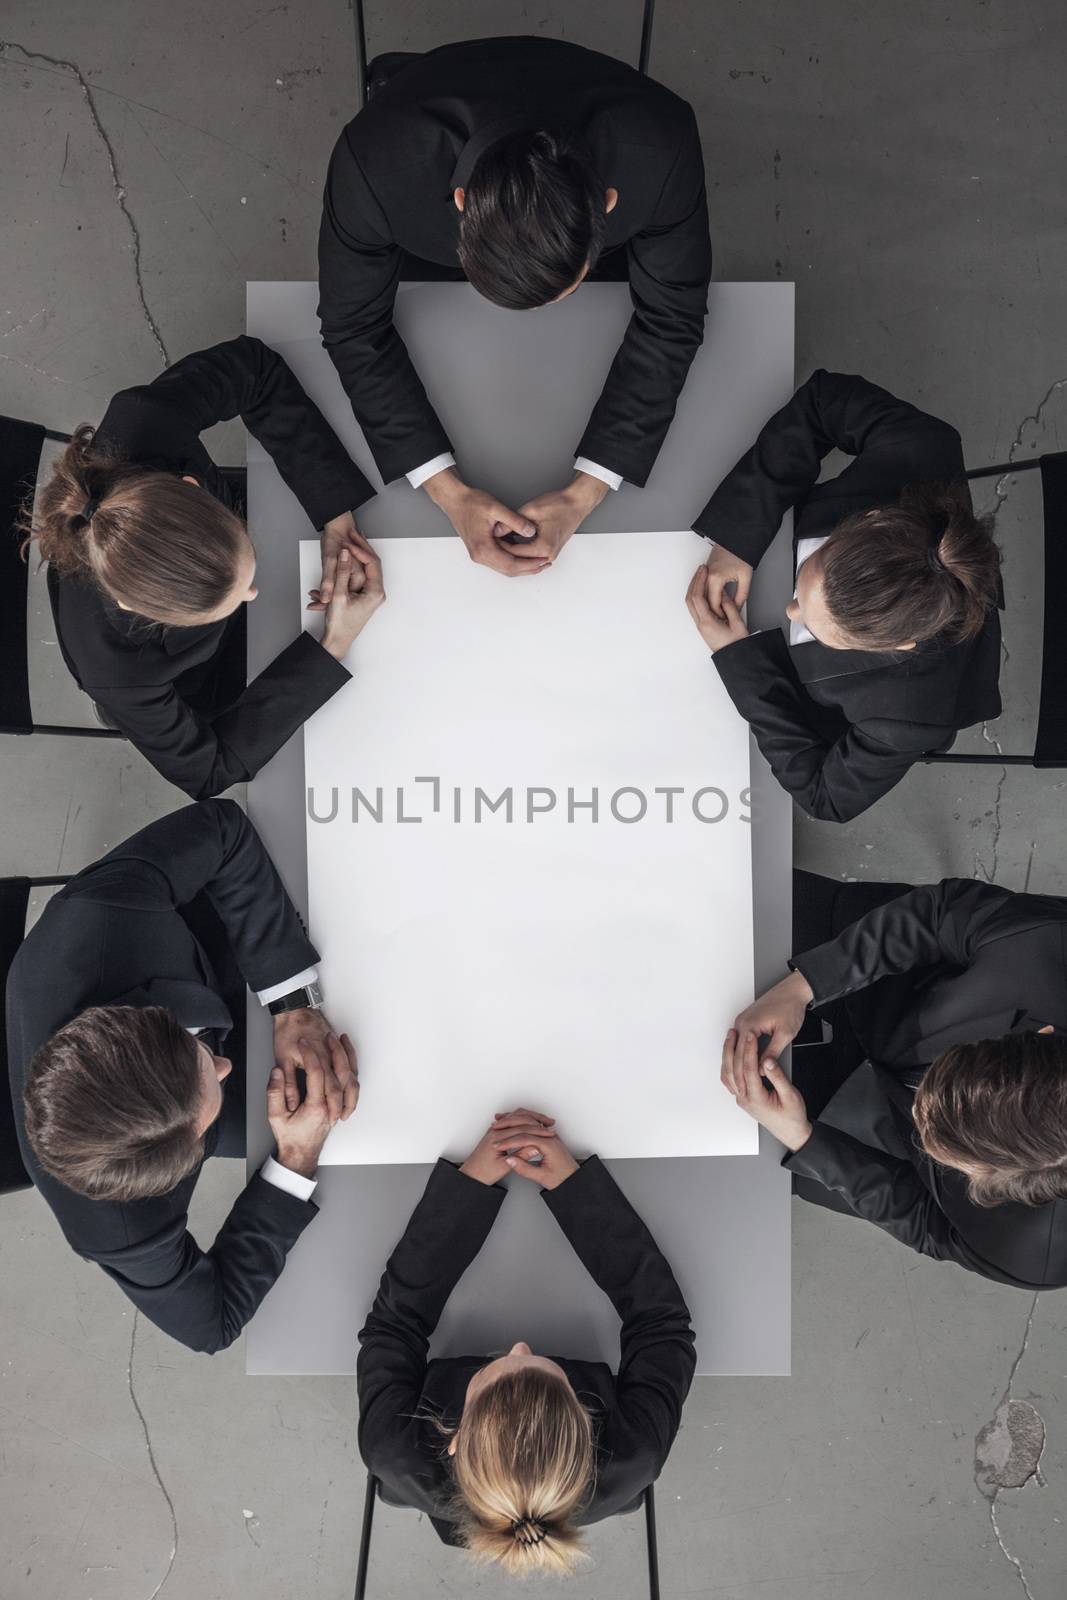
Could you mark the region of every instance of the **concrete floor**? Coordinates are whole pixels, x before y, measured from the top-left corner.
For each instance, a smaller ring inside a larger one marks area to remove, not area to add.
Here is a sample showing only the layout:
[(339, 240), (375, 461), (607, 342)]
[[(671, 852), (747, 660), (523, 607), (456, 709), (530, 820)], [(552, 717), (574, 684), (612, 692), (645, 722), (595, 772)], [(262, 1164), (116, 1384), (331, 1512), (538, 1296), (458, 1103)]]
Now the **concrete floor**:
[[(888, 0), (660, 2), (652, 70), (695, 104), (705, 140), (719, 278), (795, 278), (799, 291), (798, 376), (819, 364), (861, 371), (955, 421), (974, 465), (1062, 447), (1067, 416), (1067, 236), (1063, 227), (1063, 70), (1067, 17), (1057, 0)], [(872, 1230), (796, 1205), (794, 1378), (697, 1382), (660, 1494), (665, 1595), (707, 1600), (1010, 1600), (1055, 1600), (1067, 1590), (1067, 1296), (1020, 1294), (912, 1256)], [(346, 0), (141, 0), (5, 0), (0, 19), (3, 236), (0, 240), (0, 409), (63, 428), (100, 416), (114, 388), (144, 379), (169, 358), (240, 331), (246, 278), (311, 278), (321, 178), (335, 133), (355, 108), (352, 18)], [(241, 1346), (210, 1361), (191, 1356), (136, 1318), (102, 1275), (71, 1257), (33, 1194), (6, 1199), (0, 1236), (0, 1597), (13, 1600), (230, 1600), (233, 1595), (339, 1597), (350, 1591), (361, 1489), (351, 1386), (346, 1380), (246, 1380)], [(1055, 774), (998, 766), (921, 770), (850, 828), (798, 824), (798, 860), (835, 875), (916, 878), (971, 872), (1009, 886), (1067, 893), (1058, 840), (1064, 784)], [(2, 745), (0, 871), (72, 871), (175, 802), (174, 793), (122, 746), (5, 740)], [(415, 47), (502, 30), (552, 33), (635, 54), (637, 0), (555, 0), (552, 5), (396, 0), (370, 7), (371, 50)], [(1032, 616), (1041, 599), (1037, 483), (1013, 474), (988, 489), (1008, 555), (1007, 712), (971, 742), (992, 752), (1025, 747), (1038, 665)], [(373, 1595), (501, 1595), (507, 1586), (471, 1572), (408, 1513), (380, 1512)], [(640, 1527), (634, 1521), (601, 1527), (590, 1541), (596, 1564), (570, 1588), (574, 1596), (639, 1596)], [(41, 716), (85, 720), (85, 706), (49, 653), (37, 628)], [(1040, 1472), (1006, 1470), (1004, 1432), (987, 1428), (1011, 1401), (1010, 1421), (1048, 1430)], [(197, 1193), (194, 1219), (210, 1235), (241, 1180), (236, 1164), (216, 1163)], [(239, 459), (240, 437), (220, 429), (219, 456)]]

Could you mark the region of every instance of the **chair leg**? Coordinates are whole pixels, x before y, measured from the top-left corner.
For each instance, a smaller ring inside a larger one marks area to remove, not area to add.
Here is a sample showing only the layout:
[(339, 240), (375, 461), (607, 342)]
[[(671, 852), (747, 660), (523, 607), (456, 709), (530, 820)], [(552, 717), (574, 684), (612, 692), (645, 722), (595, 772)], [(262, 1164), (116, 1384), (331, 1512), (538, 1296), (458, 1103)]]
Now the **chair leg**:
[(654, 1490), (653, 1484), (648, 1484), (644, 1495), (646, 1535), (650, 1600), (660, 1600), (660, 1592)]
[(378, 1480), (374, 1474), (369, 1472), (367, 1479), (359, 1550), (354, 1600), (364, 1600), (365, 1596), (374, 1510), (378, 1487)]

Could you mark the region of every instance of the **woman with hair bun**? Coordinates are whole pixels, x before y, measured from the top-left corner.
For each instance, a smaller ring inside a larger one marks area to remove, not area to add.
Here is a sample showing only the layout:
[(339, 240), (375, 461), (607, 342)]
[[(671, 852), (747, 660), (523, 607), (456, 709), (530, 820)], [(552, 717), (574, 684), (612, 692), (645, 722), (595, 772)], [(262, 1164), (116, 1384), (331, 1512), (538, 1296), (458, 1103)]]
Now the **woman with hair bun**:
[[(343, 657), (384, 596), (379, 562), (354, 523), (353, 513), (374, 490), (280, 356), (256, 339), (242, 337), (186, 356), (150, 383), (115, 395), (99, 427), (79, 427), (23, 522), (27, 549), (33, 542), (48, 565), (49, 590), (60, 648), (77, 683), (93, 700), (101, 720), (124, 733), (161, 774), (197, 800), (253, 777), (299, 727), (350, 678)], [(212, 461), (200, 439), (201, 431), (237, 415), (272, 458), (322, 540), (323, 576), (311, 606), (326, 613), (321, 641), (303, 632), (247, 686), (243, 669), (243, 605), (255, 598), (255, 553), (233, 485)]]
[[(387, 1267), (362, 1334), (357, 1372), (360, 1452), (389, 1503), (417, 1508), (430, 1517), (441, 1539), (516, 1576), (571, 1573), (583, 1560), (579, 1528), (637, 1506), (646, 1487), (658, 1477), (675, 1438), (696, 1362), (690, 1316), (670, 1268), (648, 1231), (597, 1157), (575, 1162), (546, 1115), (523, 1108), (498, 1116), (461, 1167), (440, 1159)], [(502, 1181), (510, 1171), (539, 1184), (549, 1209), (595, 1282), (610, 1298), (622, 1321), (619, 1373), (602, 1364), (538, 1355), (521, 1341), (501, 1356), (427, 1360), (428, 1341), (457, 1282), (482, 1247), (506, 1195)]]
[[(960, 437), (955, 429), (860, 377), (818, 370), (770, 421), (714, 493), (693, 526), (715, 546), (690, 583), (686, 604), (737, 709), (746, 718), (777, 779), (812, 818), (848, 822), (889, 791), (924, 754), (947, 750), (960, 730), (1000, 715), (1000, 559), (988, 519), (975, 518), (966, 482)], [(786, 611), (789, 629), (750, 633), (741, 615), (753, 572), (790, 508), (794, 511), (795, 594)], [(835, 447), (856, 457), (838, 476), (819, 482), (822, 459)]]

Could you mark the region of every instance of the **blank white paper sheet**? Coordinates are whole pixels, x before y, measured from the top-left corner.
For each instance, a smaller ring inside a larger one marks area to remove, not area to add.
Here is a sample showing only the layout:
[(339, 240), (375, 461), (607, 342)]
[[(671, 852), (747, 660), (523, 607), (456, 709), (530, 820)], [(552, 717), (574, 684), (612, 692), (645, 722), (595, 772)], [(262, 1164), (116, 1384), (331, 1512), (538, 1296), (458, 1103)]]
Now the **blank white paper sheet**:
[[(467, 1154), (497, 1111), (523, 1105), (552, 1114), (574, 1151), (619, 1158), (756, 1154), (757, 1130), (718, 1081), (723, 1034), (753, 993), (748, 727), (733, 708), (684, 605), (685, 588), (709, 547), (692, 532), (577, 535), (545, 575), (511, 580), (471, 563), (458, 538), (392, 539), (381, 544), (387, 599), (349, 653), (352, 680), (304, 728), (310, 933), (320, 953), (326, 1012), (357, 1044), (362, 1095), (356, 1115), (329, 1136), (324, 1163), (424, 1163)], [(301, 593), (319, 580), (319, 545), (301, 544)]]

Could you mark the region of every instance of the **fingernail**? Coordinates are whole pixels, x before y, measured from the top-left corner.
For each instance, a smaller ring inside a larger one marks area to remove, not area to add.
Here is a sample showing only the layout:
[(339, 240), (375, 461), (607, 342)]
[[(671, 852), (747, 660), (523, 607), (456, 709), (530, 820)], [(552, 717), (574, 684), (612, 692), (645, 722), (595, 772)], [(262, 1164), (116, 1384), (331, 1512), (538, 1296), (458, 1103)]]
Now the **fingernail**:
[(514, 1157), (509, 1156), (505, 1158), (506, 1164), (513, 1168), (516, 1164), (516, 1161)]
[(343, 563), (349, 559), (349, 553), (346, 548), (340, 552), (340, 559)]
[(270, 1078), (275, 1081), (282, 1078), (282, 1071), (276, 1067), (270, 1071)]

